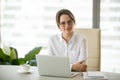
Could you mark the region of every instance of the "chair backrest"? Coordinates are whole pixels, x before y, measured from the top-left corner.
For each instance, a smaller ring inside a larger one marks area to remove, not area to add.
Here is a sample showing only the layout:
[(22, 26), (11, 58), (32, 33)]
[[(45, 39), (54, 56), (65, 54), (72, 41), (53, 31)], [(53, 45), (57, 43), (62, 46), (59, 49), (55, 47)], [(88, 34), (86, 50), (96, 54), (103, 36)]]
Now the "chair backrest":
[(86, 36), (87, 39), (88, 51), (86, 64), (88, 65), (87, 70), (90, 71), (88, 70), (95, 71), (100, 71), (100, 59), (101, 45), (101, 36), (100, 38), (101, 34), (100, 29), (75, 29), (75, 33)]

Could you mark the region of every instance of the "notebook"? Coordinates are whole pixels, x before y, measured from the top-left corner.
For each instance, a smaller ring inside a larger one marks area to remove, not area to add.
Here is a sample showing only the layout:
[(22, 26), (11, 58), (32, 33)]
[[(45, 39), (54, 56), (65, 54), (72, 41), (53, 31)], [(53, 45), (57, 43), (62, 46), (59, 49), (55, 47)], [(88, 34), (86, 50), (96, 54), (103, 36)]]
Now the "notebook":
[(83, 72), (83, 78), (85, 79), (86, 78), (90, 78), (94, 80), (108, 80), (107, 76), (102, 72), (98, 71), (89, 71), (87, 72)]
[(78, 74), (80, 73), (78, 72), (71, 72), (70, 68), (69, 59), (69, 58), (64, 56), (64, 57), (59, 56), (55, 56), (41, 55), (36, 55), (36, 59), (37, 63), (38, 71), (41, 76), (48, 76), (63, 77), (73, 77)]

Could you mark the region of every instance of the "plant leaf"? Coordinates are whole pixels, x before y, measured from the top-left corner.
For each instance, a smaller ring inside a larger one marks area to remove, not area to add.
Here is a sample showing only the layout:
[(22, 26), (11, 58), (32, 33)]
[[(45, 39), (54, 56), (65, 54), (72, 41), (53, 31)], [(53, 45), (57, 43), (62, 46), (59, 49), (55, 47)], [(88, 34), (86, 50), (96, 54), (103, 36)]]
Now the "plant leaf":
[(25, 59), (26, 61), (30, 61), (31, 59), (35, 59), (35, 55), (39, 53), (42, 47), (36, 47), (33, 49), (25, 55)]
[(6, 46), (8, 45), (3, 44), (3, 52), (7, 55), (9, 56), (10, 54), (10, 47)]
[(9, 56), (5, 54), (1, 48), (0, 49), (0, 60), (3, 62), (9, 61)]
[(19, 65), (18, 59), (13, 59), (11, 64), (14, 65)]
[(18, 59), (18, 55), (16, 51), (16, 49), (11, 47), (10, 50), (11, 48), (10, 55), (11, 60)]
[(19, 65), (25, 64), (25, 59), (23, 58), (18, 58)]

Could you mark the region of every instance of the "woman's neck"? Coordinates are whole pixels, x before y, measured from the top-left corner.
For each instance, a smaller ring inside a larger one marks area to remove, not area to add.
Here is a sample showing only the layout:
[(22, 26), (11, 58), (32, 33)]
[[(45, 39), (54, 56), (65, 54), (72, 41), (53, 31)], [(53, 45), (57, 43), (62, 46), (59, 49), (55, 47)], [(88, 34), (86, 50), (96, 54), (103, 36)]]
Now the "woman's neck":
[(66, 42), (67, 43), (68, 43), (72, 36), (74, 32), (69, 33), (68, 34), (66, 33), (64, 34), (63, 32), (62, 36), (63, 38)]

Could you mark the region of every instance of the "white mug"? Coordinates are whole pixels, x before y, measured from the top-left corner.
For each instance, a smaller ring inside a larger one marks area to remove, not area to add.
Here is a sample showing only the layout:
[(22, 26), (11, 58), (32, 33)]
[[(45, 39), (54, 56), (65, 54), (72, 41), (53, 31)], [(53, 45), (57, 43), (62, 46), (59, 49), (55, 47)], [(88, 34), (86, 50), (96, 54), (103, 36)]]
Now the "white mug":
[(26, 72), (30, 70), (30, 65), (26, 64), (22, 64), (24, 65), (21, 65), (21, 71), (22, 71)]

